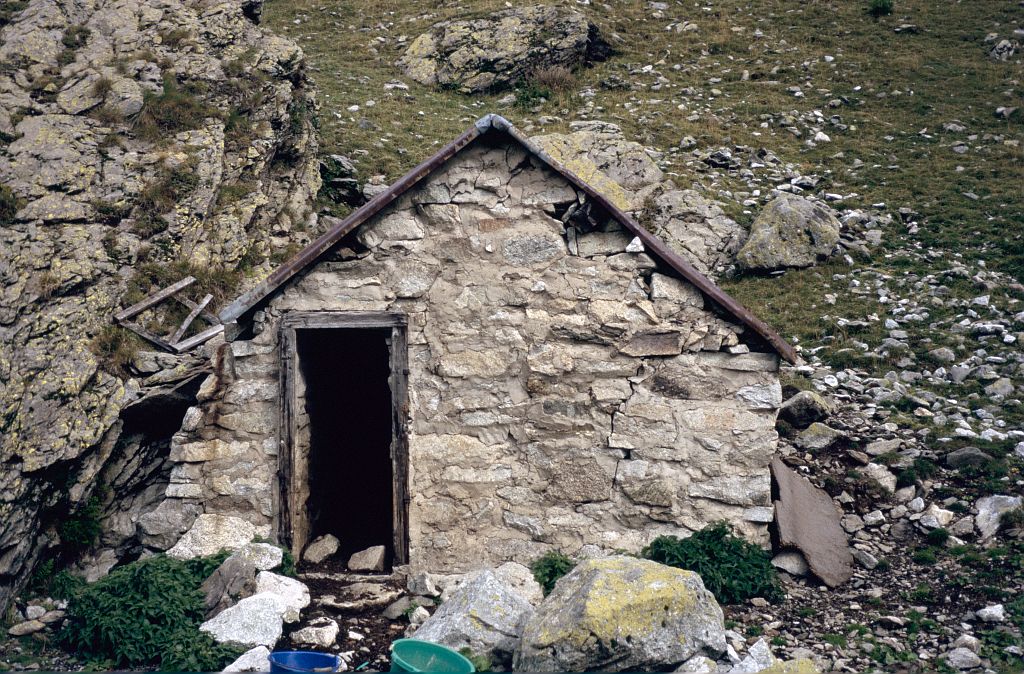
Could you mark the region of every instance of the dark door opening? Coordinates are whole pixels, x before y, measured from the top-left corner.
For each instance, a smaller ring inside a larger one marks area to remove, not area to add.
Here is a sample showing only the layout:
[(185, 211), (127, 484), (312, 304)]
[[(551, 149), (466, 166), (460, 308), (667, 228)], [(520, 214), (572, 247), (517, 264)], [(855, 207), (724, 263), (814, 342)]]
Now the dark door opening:
[(386, 545), (388, 564), (395, 558), (395, 472), (393, 456), (394, 420), (393, 396), (389, 379), (392, 372), (390, 353), (392, 328), (318, 328), (296, 330), (296, 348), (299, 366), (305, 382), (305, 392), (298, 404), (304, 405), (309, 424), (307, 525), (308, 541), (329, 532), (341, 541), (337, 558), (343, 562), (353, 553), (375, 545)]

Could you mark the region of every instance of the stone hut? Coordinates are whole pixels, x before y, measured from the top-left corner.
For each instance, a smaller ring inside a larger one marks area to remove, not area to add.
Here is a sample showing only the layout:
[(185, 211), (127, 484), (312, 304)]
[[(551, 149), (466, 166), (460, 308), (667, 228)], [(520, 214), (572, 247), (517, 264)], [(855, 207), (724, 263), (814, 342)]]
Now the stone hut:
[(724, 517), (754, 540), (765, 541), (772, 516), (768, 465), (776, 447), (775, 416), (780, 402), (779, 357), (795, 360), (795, 352), (777, 334), (572, 172), (538, 148), (501, 117), (489, 115), (295, 256), (221, 312), (227, 340), (216, 349), (215, 368), (172, 444), (173, 470), (166, 501), (140, 524), (158, 535), (177, 525), (187, 540), (207, 533), (229, 539), (234, 529), (276, 538), (298, 554), (314, 537), (331, 532), (341, 540), (343, 553), (383, 543), (392, 563), (430, 571), (462, 571), (507, 560), (527, 562), (546, 551), (636, 550), (659, 534), (685, 534)]

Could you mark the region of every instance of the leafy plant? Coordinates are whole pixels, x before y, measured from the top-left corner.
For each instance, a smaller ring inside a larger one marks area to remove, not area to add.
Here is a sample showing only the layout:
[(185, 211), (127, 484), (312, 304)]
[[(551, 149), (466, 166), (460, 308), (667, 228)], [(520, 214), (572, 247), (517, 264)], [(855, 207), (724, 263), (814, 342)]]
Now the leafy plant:
[(936, 549), (932, 547), (925, 547), (917, 550), (912, 554), (912, 558), (915, 563), (926, 565), (934, 565), (937, 561)]
[(893, 0), (871, 0), (867, 13), (876, 18), (883, 16), (891, 15), (894, 8)]
[(93, 495), (82, 506), (75, 510), (62, 521), (58, 529), (63, 544), (73, 549), (84, 549), (93, 545), (99, 538), (102, 529), (100, 519), (102, 502), (99, 495)]
[(738, 603), (754, 597), (761, 597), (774, 602), (781, 601), (783, 594), (775, 570), (771, 565), (769, 555), (759, 547), (735, 536), (726, 522), (719, 522), (708, 526), (686, 539), (670, 536), (660, 536), (640, 552), (642, 557), (668, 565), (694, 571), (700, 575), (706, 588), (712, 592), (720, 602), (728, 604)]
[(118, 568), (102, 579), (81, 589), (71, 601), (67, 621), (58, 638), (61, 642), (88, 660), (103, 663), (105, 667), (146, 668), (157, 666), (164, 670), (193, 671), (218, 671), (241, 652), (237, 648), (215, 643), (210, 635), (197, 631), (204, 617), (203, 595), (199, 586), (226, 558), (227, 552), (215, 556), (182, 561), (159, 555)]
[(945, 528), (939, 527), (928, 532), (925, 537), (926, 541), (929, 546), (936, 546), (936, 547), (944, 545), (948, 540), (950, 536), (949, 532)]
[(535, 579), (541, 586), (546, 597), (553, 589), (558, 579), (565, 575), (574, 568), (575, 564), (569, 557), (557, 551), (549, 551), (532, 563), (530, 567)]
[(550, 100), (552, 93), (549, 88), (530, 82), (516, 89), (515, 94), (516, 98), (515, 103), (516, 107), (524, 109), (528, 109), (532, 108), (546, 100)]

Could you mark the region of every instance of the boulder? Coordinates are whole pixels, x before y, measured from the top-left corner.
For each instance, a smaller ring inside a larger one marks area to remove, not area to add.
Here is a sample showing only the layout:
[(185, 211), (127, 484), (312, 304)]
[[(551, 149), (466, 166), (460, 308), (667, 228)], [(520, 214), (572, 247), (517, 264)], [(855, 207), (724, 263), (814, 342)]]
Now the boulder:
[(542, 588), (535, 579), (532, 571), (524, 565), (514, 562), (506, 562), (497, 567), (494, 571), (495, 575), (509, 586), (532, 605), (537, 606), (542, 602), (544, 597)]
[(311, 543), (307, 547), (303, 555), (303, 559), (312, 564), (319, 564), (336, 553), (340, 544), (339, 540), (334, 536), (330, 534), (326, 534), (317, 538)]
[(348, 562), (348, 570), (356, 572), (378, 572), (384, 570), (386, 554), (386, 550), (385, 546), (374, 546), (356, 553), (351, 556)]
[(216, 554), (225, 549), (234, 551), (250, 543), (257, 533), (254, 524), (240, 518), (216, 514), (202, 514), (197, 517), (191, 527), (166, 554), (177, 559), (189, 559)]
[(223, 672), (268, 672), (270, 668), (269, 660), (270, 650), (265, 646), (257, 646), (244, 653), (234, 661), (224, 668)]
[(831, 255), (839, 242), (840, 222), (829, 207), (793, 194), (782, 194), (767, 205), (754, 220), (749, 238), (738, 253), (737, 262), (740, 269), (765, 272), (788, 268), (799, 268), (811, 266)]
[(256, 568), (252, 561), (242, 555), (234, 554), (227, 558), (200, 586), (200, 590), (204, 595), (205, 616), (208, 619), (232, 605), (247, 591), (250, 595), (254, 586)]
[(283, 627), (283, 618), (288, 609), (287, 603), (279, 595), (268, 592), (263, 592), (241, 600), (200, 625), (200, 630), (210, 634), (217, 642), (252, 647), (263, 645), (272, 648), (281, 636)]
[(232, 556), (238, 556), (243, 557), (253, 563), (256, 569), (260, 571), (268, 571), (278, 567), (283, 563), (283, 550), (278, 546), (266, 543), (250, 543), (237, 550)]
[(776, 521), (780, 548), (794, 548), (802, 553), (811, 572), (830, 587), (835, 587), (847, 581), (853, 574), (853, 558), (848, 546), (846, 536), (840, 523), (841, 514), (827, 493), (815, 487), (806, 478), (800, 477), (777, 458), (771, 462), (771, 473), (777, 489), (778, 498), (775, 502)]
[(992, 538), (998, 532), (1001, 518), (1003, 513), (1022, 506), (1024, 498), (1001, 495), (993, 495), (979, 499), (976, 505), (978, 512), (974, 522), (981, 534), (981, 540), (986, 540)]
[(501, 90), (528, 78), (537, 70), (559, 66), (572, 69), (594, 60), (601, 60), (608, 55), (608, 47), (600, 37), (597, 28), (579, 11), (563, 7), (539, 5), (509, 9), (475, 19), (439, 22), (412, 42), (396, 64), (410, 78), (423, 84), (458, 88), (467, 93)]
[(679, 664), (706, 649), (718, 653), (726, 649), (722, 610), (697, 574), (633, 557), (613, 556), (583, 561), (557, 583), (556, 587), (527, 622), (514, 661), (515, 671), (580, 671), (595, 670), (614, 671), (661, 669)]
[(834, 404), (822, 396), (812, 391), (801, 391), (784, 402), (779, 410), (779, 418), (797, 428), (805, 428), (815, 422), (824, 421), (834, 410)]
[(830, 448), (843, 438), (845, 434), (819, 422), (815, 422), (799, 433), (793, 440), (793, 445), (801, 449), (809, 451), (821, 451)]
[(10, 627), (7, 632), (11, 637), (17, 637), (29, 635), (42, 630), (46, 627), (45, 623), (37, 619), (33, 619), (18, 623)]
[(463, 581), (428, 619), (416, 630), (416, 638), (445, 645), (458, 650), (466, 646), (475, 654), (488, 657), (495, 666), (508, 669), (525, 623), (534, 612), (530, 603), (490, 570), (484, 570)]
[(992, 457), (988, 454), (976, 447), (968, 446), (953, 451), (947, 454), (945, 458), (946, 464), (952, 468), (960, 468), (966, 466), (974, 466), (983, 465), (992, 460)]

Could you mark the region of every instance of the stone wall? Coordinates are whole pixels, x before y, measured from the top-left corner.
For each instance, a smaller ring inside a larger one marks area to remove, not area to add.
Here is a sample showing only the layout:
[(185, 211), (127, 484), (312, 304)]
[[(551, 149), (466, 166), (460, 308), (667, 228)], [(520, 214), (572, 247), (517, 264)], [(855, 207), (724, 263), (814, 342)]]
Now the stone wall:
[(667, 274), (644, 252), (625, 252), (631, 238), (614, 222), (586, 234), (564, 226), (557, 216), (584, 196), (516, 145), (490, 145), (481, 139), (359, 229), (328, 258), (293, 280), (255, 316), (255, 337), (221, 346), (216, 372), (200, 390), (201, 407), (192, 410), (172, 446), (171, 503), (197, 503), (207, 512), (243, 517), (267, 531), (274, 529), (279, 406), (277, 325), (287, 311), (396, 311), (408, 315), (410, 416), (410, 559), (415, 568), (455, 571), (508, 559), (527, 561), (552, 547), (568, 552), (638, 548), (660, 533), (681, 534), (725, 517), (754, 539), (766, 541), (766, 522), (771, 519), (768, 464), (777, 440), (773, 422), (781, 397), (775, 354), (748, 353), (742, 327), (713, 314), (695, 288)]

